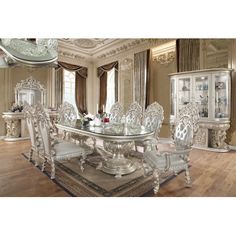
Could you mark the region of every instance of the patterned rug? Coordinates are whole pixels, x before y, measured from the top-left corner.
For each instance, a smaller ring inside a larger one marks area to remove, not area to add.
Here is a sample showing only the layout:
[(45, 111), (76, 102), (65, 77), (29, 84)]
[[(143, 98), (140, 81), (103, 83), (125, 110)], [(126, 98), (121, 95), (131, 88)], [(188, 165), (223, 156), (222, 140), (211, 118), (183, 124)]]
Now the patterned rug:
[[(97, 154), (93, 154), (88, 157), (86, 162), (84, 165), (84, 171), (82, 172), (80, 168), (79, 162), (76, 158), (68, 161), (60, 161), (55, 162), (56, 166), (56, 176), (53, 181), (62, 188), (68, 193), (72, 196), (83, 197), (121, 197), (119, 196), (128, 197), (137, 197), (142, 196), (153, 189), (153, 179), (152, 175), (144, 176), (142, 168), (139, 168), (134, 172), (130, 174), (122, 176), (122, 178), (116, 179), (113, 175), (107, 174), (101, 171), (96, 169), (96, 167), (101, 160), (101, 157)], [(139, 158), (132, 157), (133, 161), (135, 162), (138, 167), (141, 167), (141, 159)], [(50, 179), (50, 165), (47, 164), (44, 172)], [(170, 175), (163, 179), (162, 178), (161, 184), (173, 178), (175, 175)], [(29, 154), (27, 152), (26, 154), (22, 153), (23, 156), (28, 159)], [(34, 164), (34, 161), (31, 163)]]

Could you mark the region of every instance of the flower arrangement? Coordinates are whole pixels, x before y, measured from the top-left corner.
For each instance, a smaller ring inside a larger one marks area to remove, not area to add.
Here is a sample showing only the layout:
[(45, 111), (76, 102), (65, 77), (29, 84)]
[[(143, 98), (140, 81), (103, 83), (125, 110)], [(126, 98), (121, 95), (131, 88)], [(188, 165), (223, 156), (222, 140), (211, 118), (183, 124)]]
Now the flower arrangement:
[(14, 102), (10, 109), (11, 112), (22, 112), (23, 108), (23, 106), (21, 105), (19, 105), (15, 103)]

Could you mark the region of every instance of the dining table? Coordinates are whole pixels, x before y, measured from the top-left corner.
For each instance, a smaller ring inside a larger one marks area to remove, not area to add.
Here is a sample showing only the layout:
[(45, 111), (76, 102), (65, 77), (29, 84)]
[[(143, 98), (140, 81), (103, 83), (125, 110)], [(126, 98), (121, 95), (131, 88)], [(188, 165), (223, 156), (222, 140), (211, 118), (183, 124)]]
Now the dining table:
[(99, 169), (106, 173), (113, 175), (117, 178), (121, 178), (123, 174), (124, 175), (130, 174), (136, 170), (137, 166), (135, 162), (130, 158), (126, 158), (132, 149), (132, 144), (136, 141), (143, 141), (154, 136), (154, 131), (148, 129), (143, 126), (129, 126), (126, 124), (112, 124), (108, 123), (102, 124), (98, 126), (90, 125), (85, 126), (77, 123), (72, 125), (56, 124), (56, 127), (60, 130), (90, 137), (94, 139), (98, 139), (103, 140), (103, 146), (106, 151), (111, 154), (108, 158), (105, 158), (101, 165)]

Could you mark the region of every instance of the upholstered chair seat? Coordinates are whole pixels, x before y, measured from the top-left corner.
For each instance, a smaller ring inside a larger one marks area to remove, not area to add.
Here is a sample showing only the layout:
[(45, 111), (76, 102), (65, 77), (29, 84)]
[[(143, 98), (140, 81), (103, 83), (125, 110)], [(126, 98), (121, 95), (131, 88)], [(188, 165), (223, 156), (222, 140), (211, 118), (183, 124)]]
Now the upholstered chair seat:
[(157, 147), (158, 141), (158, 137), (164, 118), (164, 111), (162, 106), (156, 102), (154, 102), (148, 106), (144, 113), (142, 121), (142, 125), (148, 130), (150, 130), (150, 132), (154, 132), (153, 137), (145, 139), (146, 140), (135, 142), (135, 147), (137, 152), (138, 147), (142, 147), (144, 148), (144, 152), (147, 151), (148, 146), (150, 150), (155, 150)]

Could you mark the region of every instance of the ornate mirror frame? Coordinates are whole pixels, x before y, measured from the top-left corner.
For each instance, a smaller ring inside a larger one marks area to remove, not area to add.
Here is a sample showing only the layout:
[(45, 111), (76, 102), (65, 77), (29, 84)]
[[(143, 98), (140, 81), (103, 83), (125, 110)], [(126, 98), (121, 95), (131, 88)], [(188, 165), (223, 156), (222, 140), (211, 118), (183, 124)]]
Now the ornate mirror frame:
[[(17, 83), (15, 89), (15, 103), (19, 105), (23, 105), (22, 103), (25, 101), (20, 101), (20, 91), (24, 90), (27, 91), (27, 90), (32, 91), (32, 90), (39, 91), (40, 93), (40, 103), (43, 105), (45, 105), (46, 99), (46, 89), (40, 83), (40, 82), (35, 79), (31, 76), (30, 77), (24, 80), (21, 80), (21, 82)], [(39, 101), (35, 101), (35, 105), (37, 102)], [(29, 101), (26, 102), (30, 103)]]

